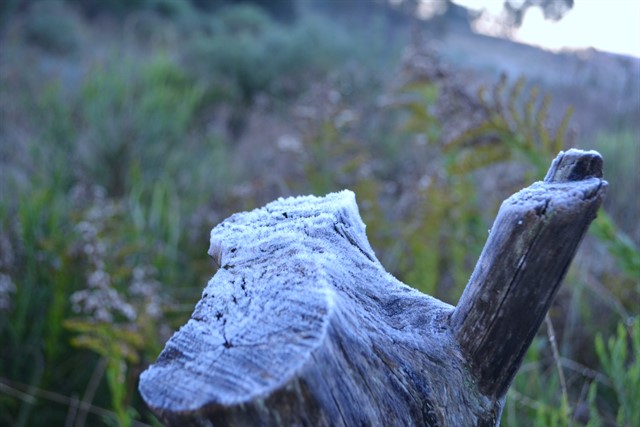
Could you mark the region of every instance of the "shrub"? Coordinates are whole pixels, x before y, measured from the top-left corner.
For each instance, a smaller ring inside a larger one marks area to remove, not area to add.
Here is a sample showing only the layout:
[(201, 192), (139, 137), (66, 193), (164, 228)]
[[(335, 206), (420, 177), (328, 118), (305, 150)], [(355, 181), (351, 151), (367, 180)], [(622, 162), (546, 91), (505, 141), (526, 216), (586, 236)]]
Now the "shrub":
[(20, 0), (7, 0), (0, 3), (0, 30), (5, 25), (16, 12), (18, 8), (18, 4), (20, 3)]
[[(16, 290), (11, 297), (10, 307), (0, 315), (0, 339), (3, 343), (0, 353), (0, 375), (11, 380), (12, 387), (24, 390), (37, 390), (55, 385), (57, 393), (69, 395), (73, 390), (78, 388), (84, 373), (74, 372), (76, 357), (70, 355), (67, 343), (68, 335), (62, 328), (62, 320), (69, 314), (67, 296), (80, 285), (81, 269), (73, 252), (73, 228), (68, 219), (71, 208), (55, 180), (37, 182), (38, 188), (21, 195), (17, 210), (5, 205), (0, 218), (0, 234), (10, 238), (11, 262), (0, 265), (0, 272), (10, 277), (15, 284)], [(35, 410), (40, 412), (39, 416), (55, 423), (63, 422), (58, 413), (35, 399), (23, 401), (12, 399), (0, 399), (0, 422), (9, 425), (26, 424), (33, 421)]]
[(108, 14), (121, 17), (135, 10), (142, 9), (149, 0), (66, 0), (70, 3), (79, 8), (89, 17), (94, 17), (99, 15)]
[(605, 342), (601, 334), (596, 337), (595, 344), (596, 351), (603, 370), (610, 379), (610, 384), (615, 396), (617, 408), (611, 416), (618, 426), (630, 427), (636, 425), (640, 418), (640, 407), (638, 403), (640, 399), (640, 317), (630, 318), (627, 324), (619, 323), (615, 334)]
[(79, 47), (80, 41), (80, 24), (76, 16), (71, 9), (65, 6), (63, 2), (52, 0), (33, 2), (25, 18), (25, 36), (28, 41), (40, 47), (53, 53), (72, 53)]
[(284, 82), (308, 81), (336, 66), (346, 55), (346, 37), (341, 37), (340, 31), (332, 27), (323, 19), (308, 19), (300, 21), (290, 28), (274, 22), (263, 12), (254, 6), (244, 5), (224, 8), (210, 27), (214, 31), (210, 34), (201, 33), (193, 37), (187, 48), (185, 60), (198, 71), (199, 75), (212, 85), (230, 85), (231, 89), (225, 91), (232, 97), (237, 95), (237, 101), (246, 105), (251, 104), (256, 95), (262, 92), (277, 93), (279, 88), (285, 87)]
[(638, 131), (623, 128), (614, 132), (604, 132), (597, 135), (594, 147), (603, 155), (607, 162), (605, 166), (607, 179), (610, 183), (610, 188), (604, 203), (608, 211), (624, 231), (631, 236), (636, 242), (640, 242), (640, 228), (637, 220), (640, 213), (640, 200), (633, 198), (629, 199), (628, 195), (634, 194), (640, 184), (640, 172), (637, 159), (640, 158), (640, 148)]
[(166, 171), (168, 153), (183, 149), (188, 129), (194, 118), (200, 97), (198, 89), (182, 70), (164, 56), (157, 56), (139, 69), (134, 63), (125, 60), (117, 65), (95, 69), (90, 75), (83, 88), (78, 107), (83, 133), (80, 137), (82, 145), (78, 147), (80, 164), (89, 181), (102, 185), (112, 194), (122, 195), (129, 188), (128, 177), (132, 166), (138, 162), (144, 173), (143, 180), (153, 180)]

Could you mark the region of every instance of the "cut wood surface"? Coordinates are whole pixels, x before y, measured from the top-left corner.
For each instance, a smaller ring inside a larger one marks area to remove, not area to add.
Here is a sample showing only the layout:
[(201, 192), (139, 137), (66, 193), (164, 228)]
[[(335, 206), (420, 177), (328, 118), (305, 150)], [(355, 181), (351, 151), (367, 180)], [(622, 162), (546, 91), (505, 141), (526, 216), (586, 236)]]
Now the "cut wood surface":
[(607, 183), (601, 179), (601, 158), (597, 153), (571, 150), (558, 156), (545, 180), (519, 192), (503, 203), (482, 255), (457, 308), (414, 290), (388, 274), (377, 260), (367, 240), (353, 192), (345, 191), (320, 198), (311, 196), (277, 200), (258, 210), (233, 215), (212, 230), (209, 253), (220, 267), (206, 287), (189, 321), (168, 341), (157, 362), (142, 374), (139, 387), (142, 397), (157, 416), (167, 425), (262, 426), (497, 426), (506, 390), (562, 279), (580, 241), (599, 206)]

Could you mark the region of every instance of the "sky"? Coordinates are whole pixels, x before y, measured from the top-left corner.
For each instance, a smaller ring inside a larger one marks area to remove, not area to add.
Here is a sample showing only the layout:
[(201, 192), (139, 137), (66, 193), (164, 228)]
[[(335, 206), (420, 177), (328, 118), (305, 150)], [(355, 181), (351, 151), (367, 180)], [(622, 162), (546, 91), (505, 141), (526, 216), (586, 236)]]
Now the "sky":
[[(521, 28), (516, 31), (514, 35), (515, 40), (553, 50), (570, 49), (582, 49), (592, 47), (598, 50), (640, 57), (640, 0), (574, 0), (574, 6), (560, 21), (556, 22), (545, 20), (541, 10), (534, 6), (527, 11)], [(481, 32), (491, 33), (490, 23), (492, 17), (500, 14), (505, 0), (454, 0), (454, 2), (469, 8), (478, 10), (485, 9), (488, 14), (484, 22), (485, 26), (480, 23), (477, 29)]]

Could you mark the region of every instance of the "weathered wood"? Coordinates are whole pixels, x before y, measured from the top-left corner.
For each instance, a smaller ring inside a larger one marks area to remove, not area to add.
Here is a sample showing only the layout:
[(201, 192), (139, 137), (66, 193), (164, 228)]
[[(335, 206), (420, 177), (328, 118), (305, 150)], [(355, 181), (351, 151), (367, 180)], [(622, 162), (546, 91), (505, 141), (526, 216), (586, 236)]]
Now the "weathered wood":
[(464, 354), (478, 380), (478, 387), (483, 394), (500, 398), (505, 394), (530, 344), (557, 292), (577, 248), (589, 225), (596, 215), (607, 185), (602, 179), (602, 159), (599, 153), (570, 150), (555, 159), (544, 181), (528, 187), (503, 202), (484, 249), (468, 284), (452, 316), (451, 323)]
[[(548, 182), (535, 184), (504, 202), (482, 256), (457, 309), (402, 284), (383, 269), (367, 241), (353, 193), (346, 191), (322, 197), (283, 198), (255, 211), (233, 215), (212, 230), (210, 253), (220, 267), (205, 289), (190, 320), (169, 341), (155, 364), (141, 375), (139, 390), (150, 408), (167, 425), (370, 426), (495, 426), (499, 421), (504, 394), (580, 240), (599, 205), (606, 183), (564, 164), (572, 155), (584, 165), (584, 156), (595, 154), (569, 151), (556, 159)], [(583, 170), (597, 177), (597, 160), (591, 160)]]

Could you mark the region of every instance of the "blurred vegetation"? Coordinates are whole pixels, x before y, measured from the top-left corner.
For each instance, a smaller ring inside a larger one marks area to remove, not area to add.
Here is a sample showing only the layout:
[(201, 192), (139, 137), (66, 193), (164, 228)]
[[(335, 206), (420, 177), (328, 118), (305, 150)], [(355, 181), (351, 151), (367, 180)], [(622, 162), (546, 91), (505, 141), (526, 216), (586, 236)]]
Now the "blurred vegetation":
[[(368, 15), (366, 27), (345, 25), (315, 2), (288, 2), (229, 5), (218, 0), (54, 1), (7, 1), (0, 5), (0, 287), (0, 425), (158, 425), (137, 394), (137, 376), (154, 360), (173, 330), (186, 321), (215, 267), (205, 256), (209, 229), (233, 212), (256, 207), (279, 196), (327, 192), (348, 188), (354, 189), (372, 244), (385, 267), (406, 283), (455, 304), (472, 271), (500, 202), (518, 189), (542, 178), (556, 152), (576, 145), (569, 106), (553, 99), (532, 82), (501, 77), (493, 84), (471, 84), (463, 73), (446, 65), (426, 41), (397, 26), (399, 11)], [(604, 129), (579, 147), (600, 149), (605, 159), (605, 176), (611, 183), (605, 205), (581, 249), (543, 329), (536, 338), (507, 398), (503, 426), (553, 425), (636, 426), (640, 379), (640, 251), (639, 205), (629, 200), (639, 182), (637, 163), (638, 129), (624, 123)]]

